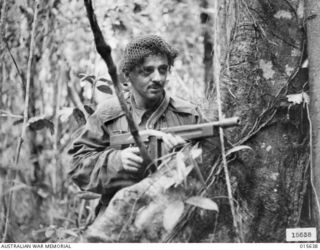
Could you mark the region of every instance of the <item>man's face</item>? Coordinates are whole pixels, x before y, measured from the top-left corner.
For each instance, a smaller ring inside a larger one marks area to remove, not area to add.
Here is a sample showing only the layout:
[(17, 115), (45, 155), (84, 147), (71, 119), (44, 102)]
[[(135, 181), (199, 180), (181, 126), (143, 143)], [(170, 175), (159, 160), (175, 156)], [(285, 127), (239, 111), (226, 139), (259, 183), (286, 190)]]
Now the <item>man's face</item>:
[(137, 66), (130, 72), (128, 76), (131, 83), (134, 96), (137, 102), (143, 103), (147, 104), (149, 102), (153, 103), (159, 100), (162, 96), (164, 92), (164, 87), (167, 77), (169, 69), (168, 60), (166, 56), (162, 55), (150, 55), (144, 59), (144, 61), (142, 65)]

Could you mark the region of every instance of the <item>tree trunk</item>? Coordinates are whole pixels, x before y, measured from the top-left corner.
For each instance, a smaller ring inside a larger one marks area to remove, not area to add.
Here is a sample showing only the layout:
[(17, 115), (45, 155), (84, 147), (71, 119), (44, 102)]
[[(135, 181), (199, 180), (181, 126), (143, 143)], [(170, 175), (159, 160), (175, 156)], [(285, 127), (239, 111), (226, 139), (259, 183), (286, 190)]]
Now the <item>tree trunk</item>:
[(308, 0), (306, 6), (305, 17), (307, 21), (308, 54), (309, 62), (309, 73), (310, 95), (310, 110), (312, 131), (311, 150), (311, 169), (312, 173), (311, 180), (313, 183), (312, 187), (314, 190), (314, 205), (315, 217), (317, 221), (317, 237), (319, 241), (320, 237), (320, 206), (319, 202), (320, 190), (320, 129), (319, 131), (320, 114), (320, 50), (319, 46), (320, 42), (320, 2), (316, 0)]
[[(246, 0), (239, 1), (228, 1), (228, 5), (235, 8), (225, 8), (228, 19), (234, 20), (234, 29), (226, 32), (230, 46), (226, 51), (226, 60), (222, 69), (223, 101), (226, 116), (240, 116), (242, 120), (241, 128), (230, 130), (227, 136), (233, 144), (247, 144), (253, 148), (254, 154), (244, 151), (238, 155), (248, 170), (247, 174), (250, 186), (246, 196), (238, 199), (238, 203), (247, 205), (243, 218), (242, 225), (246, 242), (285, 242), (285, 228), (302, 226), (305, 218), (301, 218), (301, 212), (308, 181), (308, 159), (309, 155), (308, 144), (309, 139), (307, 113), (303, 104), (294, 104), (287, 101), (287, 95), (301, 93), (304, 89), (304, 81), (300, 81), (297, 77), (301, 71), (301, 61), (304, 55), (304, 45), (305, 37), (301, 25), (303, 17), (301, 14), (302, 2), (293, 0), (288, 1)], [(223, 42), (220, 47), (226, 47), (227, 42)]]

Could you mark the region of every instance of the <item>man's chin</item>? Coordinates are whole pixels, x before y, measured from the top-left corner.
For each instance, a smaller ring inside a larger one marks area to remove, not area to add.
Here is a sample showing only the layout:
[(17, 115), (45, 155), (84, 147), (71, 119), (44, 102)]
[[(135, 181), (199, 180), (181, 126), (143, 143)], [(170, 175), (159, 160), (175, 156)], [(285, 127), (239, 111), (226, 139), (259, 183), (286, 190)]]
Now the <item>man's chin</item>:
[(158, 89), (149, 89), (148, 94), (149, 97), (152, 98), (158, 98), (162, 96), (163, 94), (164, 93), (162, 87), (160, 90), (160, 88)]
[(154, 91), (156, 90), (152, 90), (150, 91), (149, 91), (148, 95), (148, 99), (151, 101), (157, 101), (157, 100), (162, 98), (164, 92), (162, 91), (164, 90)]

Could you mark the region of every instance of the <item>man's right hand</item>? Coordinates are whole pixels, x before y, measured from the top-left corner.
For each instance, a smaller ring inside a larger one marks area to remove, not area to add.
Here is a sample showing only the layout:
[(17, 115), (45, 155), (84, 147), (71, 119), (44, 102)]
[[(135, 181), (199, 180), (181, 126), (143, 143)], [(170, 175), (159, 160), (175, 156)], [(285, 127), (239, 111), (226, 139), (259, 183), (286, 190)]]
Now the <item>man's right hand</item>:
[(143, 160), (141, 156), (140, 157), (140, 152), (138, 147), (130, 147), (121, 151), (121, 159), (122, 165), (124, 169), (125, 170), (129, 172), (138, 172), (142, 165)]

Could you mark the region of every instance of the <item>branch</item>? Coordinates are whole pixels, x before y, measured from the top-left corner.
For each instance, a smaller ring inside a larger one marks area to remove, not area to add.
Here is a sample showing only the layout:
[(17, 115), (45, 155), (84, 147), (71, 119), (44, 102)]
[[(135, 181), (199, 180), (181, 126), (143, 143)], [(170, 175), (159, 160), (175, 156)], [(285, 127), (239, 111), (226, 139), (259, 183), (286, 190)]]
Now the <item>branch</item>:
[(121, 107), (125, 114), (128, 124), (130, 132), (133, 137), (135, 142), (141, 153), (141, 155), (144, 161), (144, 166), (151, 165), (151, 170), (153, 171), (157, 169), (152, 163), (152, 161), (144, 145), (141, 140), (137, 127), (133, 120), (132, 114), (129, 111), (124, 98), (118, 78), (117, 74), (117, 70), (112, 58), (111, 53), (111, 48), (105, 41), (102, 33), (99, 26), (93, 9), (91, 0), (84, 0), (85, 5), (87, 14), (94, 37), (96, 48), (97, 51), (105, 62), (108, 68), (108, 71), (112, 80), (115, 90), (115, 92), (119, 100)]
[(22, 86), (23, 92), (25, 91), (26, 87), (24, 76), (22, 72), (20, 70), (16, 61), (11, 52), (11, 50), (8, 43), (6, 39), (4, 39), (4, 41), (6, 45), (6, 47), (14, 64), (18, 73), (19, 77), (20, 77)]
[[(32, 60), (34, 52), (35, 40), (35, 34), (39, 5), (39, 1), (41, 0), (36, 0), (35, 7), (31, 37), (29, 56), (27, 68), (27, 80), (26, 87), (25, 100), (23, 120), (23, 124), (21, 134), (19, 138), (16, 150), (15, 159), (15, 165), (18, 170), (18, 166), (21, 148), (25, 135), (27, 127), (28, 118), (29, 98), (30, 91), (31, 73), (31, 68)], [(8, 228), (12, 203), (13, 194), (14, 190), (13, 188), (15, 184), (16, 181), (13, 181), (10, 188), (9, 198), (8, 202), (8, 206), (6, 215), (6, 219), (3, 237), (2, 242), (3, 244), (6, 240), (8, 232)], [(9, 179), (14, 180), (16, 180), (17, 176), (15, 170), (14, 172), (10, 171), (11, 173), (12, 178), (11, 179), (9, 175)]]
[[(5, 68), (5, 58), (4, 53), (3, 42), (5, 39), (5, 22), (6, 12), (7, 0), (4, 0), (2, 4), (1, 12), (0, 27), (0, 62), (1, 70)], [(3, 83), (0, 83), (0, 104), (2, 107), (2, 103), (3, 89), (5, 80), (5, 76), (3, 73), (2, 79), (1, 79)]]

